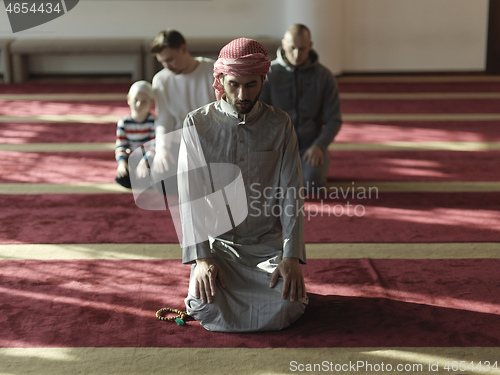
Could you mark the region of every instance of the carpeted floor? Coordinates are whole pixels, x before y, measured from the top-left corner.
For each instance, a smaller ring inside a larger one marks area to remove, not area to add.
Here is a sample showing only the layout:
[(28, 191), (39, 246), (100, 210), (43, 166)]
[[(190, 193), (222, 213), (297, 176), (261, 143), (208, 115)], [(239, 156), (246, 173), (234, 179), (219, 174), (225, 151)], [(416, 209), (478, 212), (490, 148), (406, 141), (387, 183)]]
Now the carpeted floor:
[(500, 259), (443, 259), (439, 260), (413, 259), (311, 259), (305, 271), (311, 303), (302, 319), (292, 327), (277, 333), (235, 334), (219, 334), (206, 331), (195, 323), (182, 327), (172, 324), (160, 324), (151, 317), (151, 312), (167, 301), (173, 306), (182, 305), (190, 271), (176, 260), (93, 260), (28, 260), (8, 261), (3, 267), (0, 281), (3, 303), (1, 320), (2, 328), (2, 345), (10, 347), (161, 347), (263, 348), (270, 347), (295, 348), (355, 347), (500, 346), (500, 327), (498, 323), (500, 296), (495, 289), (482, 286), (496, 284)]
[(113, 183), (116, 164), (113, 158), (115, 123), (128, 110), (123, 98), (129, 84), (103, 82), (0, 85), (0, 325), (0, 374), (139, 374), (143, 373), (288, 374), (297, 372), (437, 374), (498, 374), (500, 339), (500, 287), (497, 279), (500, 262), (500, 175), (497, 168), (500, 152), (500, 81), (486, 76), (392, 77), (344, 77), (339, 79), (345, 124), (330, 149), (331, 164), (329, 190), (305, 203), (308, 264), (303, 267), (311, 303), (305, 315), (295, 325), (281, 332), (240, 335), (208, 333), (194, 321), (183, 327), (154, 319), (156, 310), (164, 306), (182, 308), (190, 268), (180, 263), (180, 250), (168, 211), (146, 211), (135, 207), (132, 194)]

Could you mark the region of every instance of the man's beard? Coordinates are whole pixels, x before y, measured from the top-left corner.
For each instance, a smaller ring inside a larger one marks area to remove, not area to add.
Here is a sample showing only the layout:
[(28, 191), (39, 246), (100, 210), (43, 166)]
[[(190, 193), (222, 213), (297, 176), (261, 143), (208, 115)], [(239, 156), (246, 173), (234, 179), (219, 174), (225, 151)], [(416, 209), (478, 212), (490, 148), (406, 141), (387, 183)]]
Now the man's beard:
[[(235, 99), (234, 101), (230, 99), (230, 98), (226, 91), (226, 98), (238, 114), (246, 114), (250, 112), (253, 108), (259, 99), (260, 95), (260, 91), (259, 93), (254, 100), (255, 101), (247, 100), (243, 100)], [(242, 104), (246, 106), (242, 107), (238, 107), (238, 104)]]

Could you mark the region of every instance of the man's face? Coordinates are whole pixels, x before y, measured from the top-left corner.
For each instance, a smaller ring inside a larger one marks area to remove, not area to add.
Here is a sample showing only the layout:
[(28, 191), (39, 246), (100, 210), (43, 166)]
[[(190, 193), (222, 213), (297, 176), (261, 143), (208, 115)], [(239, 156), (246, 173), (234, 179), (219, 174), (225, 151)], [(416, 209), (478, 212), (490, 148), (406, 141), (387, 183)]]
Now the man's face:
[(238, 114), (246, 114), (250, 112), (259, 98), (263, 83), (263, 77), (259, 75), (243, 76), (238, 76), (222, 75), (220, 78), (223, 85), (226, 96), (226, 101), (231, 104)]
[(185, 44), (178, 49), (168, 47), (164, 48), (161, 52), (156, 54), (156, 59), (161, 63), (163, 67), (167, 68), (175, 74), (182, 74), (186, 67), (187, 63), (187, 49)]
[(282, 41), (282, 48), (285, 53), (285, 57), (292, 66), (300, 66), (307, 62), (309, 58), (309, 53), (312, 48), (312, 43), (309, 34), (306, 32), (299, 34), (293, 34), (287, 32), (284, 37)]

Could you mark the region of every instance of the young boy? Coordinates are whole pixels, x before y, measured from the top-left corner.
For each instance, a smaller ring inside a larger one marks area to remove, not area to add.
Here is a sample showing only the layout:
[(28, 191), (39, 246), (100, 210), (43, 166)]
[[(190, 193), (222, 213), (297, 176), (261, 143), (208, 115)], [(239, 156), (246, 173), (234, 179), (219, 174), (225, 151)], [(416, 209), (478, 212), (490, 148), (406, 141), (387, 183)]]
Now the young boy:
[(135, 172), (138, 178), (145, 178), (149, 172), (149, 166), (146, 157), (154, 157), (154, 142), (149, 142), (155, 140), (155, 116), (149, 113), (154, 103), (154, 96), (152, 87), (150, 83), (146, 81), (137, 81), (131, 86), (127, 96), (127, 102), (130, 108), (131, 113), (120, 120), (117, 125), (115, 157), (118, 164), (116, 176), (116, 182), (127, 188), (131, 188), (128, 161), (129, 155), (140, 146), (144, 145), (146, 153), (145, 156), (138, 165)]

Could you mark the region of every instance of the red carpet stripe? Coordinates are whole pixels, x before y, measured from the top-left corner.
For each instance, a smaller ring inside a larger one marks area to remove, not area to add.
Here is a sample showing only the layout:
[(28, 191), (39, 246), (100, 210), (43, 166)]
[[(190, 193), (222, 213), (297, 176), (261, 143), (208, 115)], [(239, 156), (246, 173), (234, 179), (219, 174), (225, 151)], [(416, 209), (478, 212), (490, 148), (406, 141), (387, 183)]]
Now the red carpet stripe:
[(443, 113), (498, 113), (500, 106), (500, 100), (489, 99), (477, 100), (385, 100), (342, 100), (342, 110), (349, 114), (358, 113), (389, 113), (393, 114), (402, 113), (434, 113), (438, 114)]
[(67, 102), (25, 101), (10, 101), (0, 100), (0, 115), (7, 116), (13, 116), (25, 117), (47, 115), (87, 114), (96, 116), (103, 115), (114, 115), (121, 117), (129, 113), (129, 109), (125, 100), (121, 101), (115, 101), (77, 102), (73, 101)]
[(343, 82), (342, 77), (339, 80), (339, 89), (341, 93), (360, 92), (374, 93), (379, 92), (383, 93), (400, 92), (410, 93), (415, 92), (500, 92), (500, 82), (454, 82), (451, 80), (447, 82), (362, 82)]
[[(377, 197), (373, 191), (370, 200), (368, 195), (344, 198), (330, 196), (329, 200), (309, 201), (304, 208), (306, 243), (317, 243), (378, 242), (382, 243), (399, 242), (500, 242), (500, 204), (497, 193), (380, 193)], [(0, 195), (0, 220), (3, 224), (0, 228), (0, 243), (138, 243), (179, 243), (168, 211), (148, 211), (137, 208), (130, 194), (51, 194), (47, 195)]]
[[(334, 181), (499, 181), (500, 175), (497, 170), (500, 151), (465, 152), (453, 151), (330, 151), (331, 160), (329, 178)], [(0, 151), (0, 167), (2, 171), (0, 182), (53, 183), (102, 182), (113, 182), (116, 171), (116, 164), (113, 151), (105, 152), (28, 152)]]
[(344, 151), (340, 152), (330, 151), (331, 162), (329, 176), (331, 180), (348, 181), (366, 181), (375, 180), (398, 181), (498, 181), (500, 177), (498, 170), (498, 160), (500, 160), (500, 151), (463, 152), (457, 151)]
[[(500, 151), (463, 152), (457, 151), (334, 151), (330, 152), (331, 161), (329, 176), (332, 181), (452, 181), (499, 181), (500, 175), (497, 171)], [(7, 183), (21, 182), (30, 183), (48, 183), (113, 182), (116, 171), (116, 162), (114, 158), (114, 151), (104, 152), (30, 152), (0, 151), (0, 182)]]
[(3, 123), (0, 127), (0, 143), (16, 144), (33, 143), (91, 143), (114, 142), (116, 138), (116, 124), (112, 123), (100, 124), (60, 123)]
[(2, 169), (2, 176), (0, 176), (0, 182), (21, 182), (38, 183), (49, 182), (53, 183), (82, 182), (113, 182), (115, 177), (117, 164), (114, 158), (114, 151), (106, 152), (44, 153), (28, 152), (30, 153), (0, 151), (0, 166)]
[(472, 123), (468, 122), (446, 121), (447, 122), (419, 121), (412, 121), (410, 122), (357, 123), (351, 122), (343, 124), (340, 131), (335, 139), (335, 142), (357, 142), (376, 143), (400, 141), (415, 142), (437, 141), (460, 142), (474, 141), (483, 142), (491, 142), (500, 141), (500, 124), (496, 121), (484, 121)]
[(131, 82), (124, 82), (98, 83), (87, 80), (87, 82), (75, 83), (47, 82), (43, 83), (31, 82), (26, 82), (21, 85), (16, 84), (8, 85), (0, 85), (0, 94), (34, 94), (71, 93), (71, 94), (76, 93), (115, 93), (126, 94), (130, 88)]

